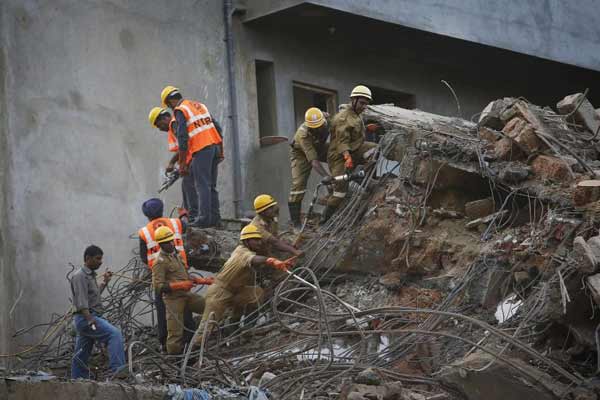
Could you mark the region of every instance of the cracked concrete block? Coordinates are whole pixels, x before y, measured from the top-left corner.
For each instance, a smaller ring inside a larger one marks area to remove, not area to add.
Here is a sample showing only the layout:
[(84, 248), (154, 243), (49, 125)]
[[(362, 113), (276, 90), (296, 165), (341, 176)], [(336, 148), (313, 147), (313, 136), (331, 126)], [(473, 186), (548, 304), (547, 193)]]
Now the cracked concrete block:
[(465, 204), (465, 215), (470, 219), (474, 219), (481, 218), (494, 213), (495, 207), (494, 201), (492, 197), (487, 198), (473, 201)]
[(571, 255), (576, 261), (576, 266), (579, 271), (585, 274), (589, 274), (594, 273), (598, 264), (598, 260), (595, 255), (593, 251), (583, 237), (579, 236), (574, 239), (573, 244), (573, 250)]
[[(529, 379), (514, 368), (502, 363), (496, 362), (494, 357), (486, 353), (478, 351), (442, 370), (440, 376), (443, 383), (451, 386), (457, 390), (468, 400), (478, 400), (482, 399), (491, 400), (522, 399), (550, 400), (556, 398), (553, 392), (559, 392), (564, 390), (562, 385), (540, 370), (529, 365), (519, 359), (510, 358), (510, 362), (517, 365), (531, 375)], [(490, 364), (487, 368), (481, 368)]]
[(557, 109), (561, 114), (566, 115), (576, 110), (573, 116), (576, 122), (582, 125), (591, 133), (595, 134), (600, 127), (600, 118), (593, 106), (586, 98), (584, 98), (582, 93), (577, 93), (564, 97), (557, 105)]

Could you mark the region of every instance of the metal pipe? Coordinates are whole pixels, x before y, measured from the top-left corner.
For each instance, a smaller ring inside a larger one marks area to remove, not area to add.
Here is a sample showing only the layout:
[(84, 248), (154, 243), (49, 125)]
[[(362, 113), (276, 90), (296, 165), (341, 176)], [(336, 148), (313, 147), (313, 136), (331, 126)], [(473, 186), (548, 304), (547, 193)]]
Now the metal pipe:
[(235, 73), (235, 64), (234, 45), (232, 31), (232, 18), (234, 10), (231, 0), (223, 0), (224, 15), (225, 35), (227, 66), (228, 83), (229, 89), (229, 118), (231, 122), (231, 129), (233, 169), (233, 199), (235, 218), (241, 217), (241, 203), (242, 189), (241, 172), (240, 155), (239, 132), (237, 109), (237, 103)]

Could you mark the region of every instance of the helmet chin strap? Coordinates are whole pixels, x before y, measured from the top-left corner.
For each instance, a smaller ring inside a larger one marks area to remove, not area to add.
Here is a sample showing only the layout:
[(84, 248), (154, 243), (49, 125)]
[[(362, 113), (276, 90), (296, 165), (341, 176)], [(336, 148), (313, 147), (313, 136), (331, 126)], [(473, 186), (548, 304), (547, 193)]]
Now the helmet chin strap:
[(353, 98), (352, 99), (351, 106), (354, 112), (358, 114), (357, 109), (356, 111), (356, 107), (358, 99), (357, 97)]

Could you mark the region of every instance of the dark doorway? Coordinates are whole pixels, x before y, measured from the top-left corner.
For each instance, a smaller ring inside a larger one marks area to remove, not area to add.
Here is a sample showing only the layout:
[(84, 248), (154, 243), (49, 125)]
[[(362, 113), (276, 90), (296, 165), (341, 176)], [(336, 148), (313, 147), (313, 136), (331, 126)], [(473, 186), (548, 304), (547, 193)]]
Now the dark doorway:
[(298, 82), (294, 82), (293, 85), (294, 107), (296, 127), (304, 122), (304, 116), (307, 109), (311, 107), (317, 107), (323, 111), (327, 112), (331, 115), (336, 114), (337, 100), (337, 92), (335, 91)]

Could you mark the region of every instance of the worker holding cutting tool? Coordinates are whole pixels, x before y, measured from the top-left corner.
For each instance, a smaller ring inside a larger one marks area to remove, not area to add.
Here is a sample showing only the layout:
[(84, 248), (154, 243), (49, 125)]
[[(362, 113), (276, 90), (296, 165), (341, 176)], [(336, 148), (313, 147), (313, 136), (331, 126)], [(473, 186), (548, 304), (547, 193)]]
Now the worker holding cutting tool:
[[(345, 172), (353, 170), (355, 166), (366, 162), (365, 155), (369, 150), (375, 148), (378, 144), (365, 141), (365, 125), (360, 115), (366, 110), (372, 98), (370, 89), (362, 85), (358, 85), (352, 91), (350, 97), (350, 106), (344, 109), (334, 116), (331, 126), (331, 140), (328, 151), (328, 163), (332, 176), (342, 176)], [(325, 223), (334, 213), (346, 196), (348, 188), (348, 181), (336, 182), (333, 193), (328, 199), (327, 206), (322, 216), (321, 223)]]
[[(198, 331), (202, 333), (207, 323), (219, 324), (227, 310), (232, 310), (232, 321), (236, 322), (240, 320), (243, 314), (247, 315), (258, 307), (264, 298), (264, 290), (257, 285), (257, 269), (263, 266), (268, 266), (280, 271), (285, 272), (294, 265), (292, 260), (282, 261), (272, 257), (265, 256), (263, 243), (264, 239), (259, 228), (254, 225), (250, 224), (243, 228), (240, 234), (240, 243), (232, 253), (230, 257), (225, 263), (221, 271), (215, 278), (215, 282), (208, 290), (206, 294), (206, 304)], [(202, 334), (196, 337), (194, 345), (199, 347), (202, 342)], [(209, 333), (213, 326), (208, 326)]]
[(73, 317), (73, 323), (77, 333), (74, 355), (72, 361), (71, 379), (85, 378), (89, 380), (90, 376), (88, 362), (95, 341), (107, 344), (110, 368), (113, 373), (120, 371), (125, 364), (124, 346), (122, 334), (119, 329), (114, 326), (102, 317), (103, 308), (101, 300), (101, 294), (110, 280), (113, 273), (107, 270), (103, 275), (103, 282), (98, 286), (96, 272), (102, 264), (103, 252), (98, 246), (91, 245), (84, 250), (84, 266), (74, 273), (70, 282), (73, 299), (73, 306), (75, 310)]
[[(165, 171), (168, 177), (172, 174), (179, 174), (179, 171), (174, 168), (179, 158), (179, 144), (175, 133), (177, 129), (177, 121), (171, 115), (166, 108), (155, 107), (150, 110), (148, 118), (151, 125), (161, 131), (167, 133), (168, 151), (174, 153), (169, 162)], [(198, 200), (192, 173), (190, 172), (182, 177), (182, 188), (183, 208), (187, 210), (189, 214), (189, 220), (192, 221), (197, 217), (198, 209)], [(187, 162), (191, 162), (191, 154), (188, 154)]]
[(300, 227), (301, 221), (301, 206), (306, 190), (308, 180), (313, 169), (325, 180), (331, 177), (320, 162), (327, 162), (327, 140), (329, 136), (329, 124), (325, 114), (319, 108), (311, 107), (305, 112), (305, 122), (298, 128), (290, 145), (290, 157), (292, 181), (288, 202), (288, 206), (291, 220), (295, 227)]

